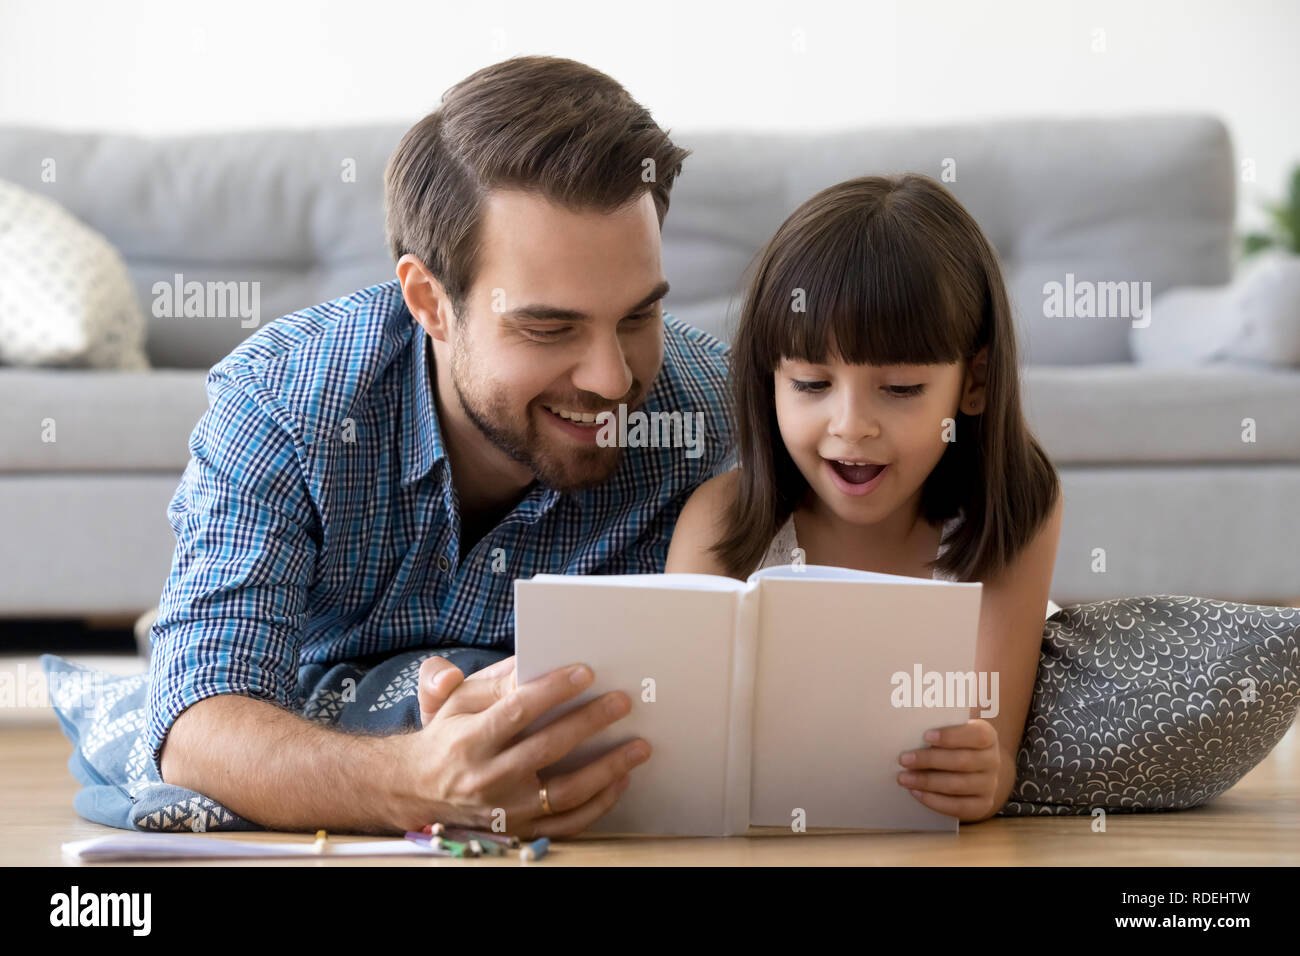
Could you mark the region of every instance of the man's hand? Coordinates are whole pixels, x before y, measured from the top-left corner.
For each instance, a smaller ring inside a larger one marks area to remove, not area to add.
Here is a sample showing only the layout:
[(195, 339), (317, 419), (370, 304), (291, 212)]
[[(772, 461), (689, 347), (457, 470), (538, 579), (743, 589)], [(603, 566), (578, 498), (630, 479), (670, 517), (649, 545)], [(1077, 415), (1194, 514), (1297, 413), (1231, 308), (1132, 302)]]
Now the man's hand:
[(424, 729), (405, 738), (403, 753), (412, 790), (398, 795), (398, 825), (412, 831), (434, 821), (487, 830), (504, 811), (506, 832), (528, 838), (574, 836), (612, 808), (628, 783), (628, 771), (649, 757), (649, 743), (640, 739), (619, 746), (575, 771), (544, 780), (551, 814), (542, 808), (538, 771), (558, 761), (585, 740), (627, 714), (632, 706), (625, 692), (610, 692), (561, 717), (532, 735), (518, 739), (522, 731), (539, 716), (588, 689), (595, 677), (585, 665), (560, 668), (516, 688), (513, 657), (466, 677), (445, 659), (434, 657), (423, 663), (417, 691)]
[(422, 726), (426, 726), (455, 689), (466, 679), (477, 679), (497, 678), (505, 674), (513, 675), (516, 658), (512, 655), (472, 674), (467, 678), (459, 668), (443, 657), (433, 656), (422, 662), (417, 683), (417, 695)]

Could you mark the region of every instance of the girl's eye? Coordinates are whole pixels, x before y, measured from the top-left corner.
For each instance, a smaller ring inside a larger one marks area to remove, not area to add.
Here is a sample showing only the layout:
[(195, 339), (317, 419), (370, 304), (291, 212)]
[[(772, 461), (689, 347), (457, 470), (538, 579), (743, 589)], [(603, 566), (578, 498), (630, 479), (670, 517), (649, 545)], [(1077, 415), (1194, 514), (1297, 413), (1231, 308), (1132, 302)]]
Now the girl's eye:
[(818, 392), (827, 387), (829, 383), (822, 381), (808, 381), (792, 379), (791, 384), (795, 391), (802, 392)]
[[(907, 397), (921, 394), (925, 386), (919, 384), (907, 386), (885, 386), (886, 392), (895, 397)], [(796, 391), (803, 392), (819, 392), (825, 389), (829, 383), (822, 381), (791, 380), (791, 384)]]

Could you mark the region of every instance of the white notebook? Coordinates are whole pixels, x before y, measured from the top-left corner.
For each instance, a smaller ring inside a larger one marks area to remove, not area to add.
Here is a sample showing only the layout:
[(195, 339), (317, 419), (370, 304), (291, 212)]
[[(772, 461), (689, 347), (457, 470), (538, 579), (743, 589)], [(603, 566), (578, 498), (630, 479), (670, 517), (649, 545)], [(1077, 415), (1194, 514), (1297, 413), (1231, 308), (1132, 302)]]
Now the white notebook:
[[(590, 690), (534, 722), (529, 733), (605, 692), (622, 689), (632, 700), (632, 711), (543, 772), (543, 778), (575, 768), (638, 736), (652, 744), (651, 758), (631, 771), (632, 786), (587, 832), (678, 835), (737, 835), (752, 826), (815, 829), (957, 830), (958, 821), (923, 806), (896, 782), (901, 751), (927, 746), (922, 736), (927, 729), (966, 722), (979, 694), (961, 697), (951, 691), (972, 688), (982, 585), (865, 572), (811, 565), (760, 569), (745, 582), (719, 576), (687, 574), (604, 576), (542, 575), (515, 582), (517, 682), (523, 683), (558, 667), (585, 662), (596, 674)], [(927, 699), (921, 689), (947, 676), (950, 693)]]
[(314, 839), (295, 842), (240, 841), (204, 835), (127, 832), (86, 839), (62, 844), (62, 851), (65, 856), (88, 862), (135, 859), (170, 859), (357, 856), (433, 856), (429, 847), (403, 838), (369, 841), (329, 841), (318, 851)]

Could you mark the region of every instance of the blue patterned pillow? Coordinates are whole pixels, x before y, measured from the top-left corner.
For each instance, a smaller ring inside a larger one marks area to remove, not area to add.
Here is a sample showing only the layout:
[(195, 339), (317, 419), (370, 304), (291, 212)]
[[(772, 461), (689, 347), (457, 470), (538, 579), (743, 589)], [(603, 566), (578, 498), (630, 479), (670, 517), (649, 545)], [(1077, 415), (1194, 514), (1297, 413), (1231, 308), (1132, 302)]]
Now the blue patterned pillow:
[[(73, 798), (75, 811), (90, 821), (125, 829), (196, 832), (264, 829), (204, 795), (162, 781), (153, 764), (145, 734), (148, 693), (147, 674), (124, 677), (92, 669), (46, 654), (41, 657), (50, 691), (50, 700), (65, 734), (74, 746), (67, 766), (84, 788)], [(303, 666), (298, 673), (300, 693), (295, 709), (309, 719), (347, 731), (380, 734), (403, 732), (420, 727), (416, 687), (420, 663), (432, 655), (448, 658), (467, 675), (508, 655), (503, 652), (479, 648), (452, 647), (403, 651), (382, 660)]]
[(1016, 788), (998, 815), (1088, 814), (1097, 806), (1111, 813), (1185, 809), (1202, 805), (1230, 788), (1271, 751), (1294, 721), (1300, 701), (1300, 608), (1252, 605), (1194, 597), (1161, 595), (1117, 599), (1062, 608), (1046, 622), (1033, 700), (1019, 751)]

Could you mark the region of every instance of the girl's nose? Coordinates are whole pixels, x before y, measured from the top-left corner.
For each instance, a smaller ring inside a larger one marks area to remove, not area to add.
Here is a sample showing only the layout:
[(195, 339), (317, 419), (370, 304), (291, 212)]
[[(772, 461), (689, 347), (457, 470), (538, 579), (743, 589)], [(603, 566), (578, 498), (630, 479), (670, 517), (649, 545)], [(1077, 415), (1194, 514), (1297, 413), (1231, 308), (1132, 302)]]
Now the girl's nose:
[(829, 428), (831, 434), (847, 444), (854, 444), (864, 439), (877, 436), (879, 432), (879, 425), (868, 404), (853, 394), (851, 390), (844, 389), (833, 413)]

